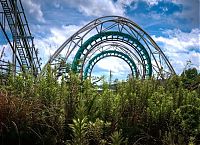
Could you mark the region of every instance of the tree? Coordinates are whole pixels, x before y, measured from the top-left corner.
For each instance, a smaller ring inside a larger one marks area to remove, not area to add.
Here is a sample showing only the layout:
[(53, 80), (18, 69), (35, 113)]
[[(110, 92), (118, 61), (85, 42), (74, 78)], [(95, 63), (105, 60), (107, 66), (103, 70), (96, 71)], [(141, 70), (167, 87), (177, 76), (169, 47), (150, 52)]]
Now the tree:
[(181, 75), (184, 87), (189, 88), (193, 87), (192, 86), (200, 83), (200, 74), (198, 74), (198, 72), (196, 68), (190, 68), (188, 69), (183, 71)]

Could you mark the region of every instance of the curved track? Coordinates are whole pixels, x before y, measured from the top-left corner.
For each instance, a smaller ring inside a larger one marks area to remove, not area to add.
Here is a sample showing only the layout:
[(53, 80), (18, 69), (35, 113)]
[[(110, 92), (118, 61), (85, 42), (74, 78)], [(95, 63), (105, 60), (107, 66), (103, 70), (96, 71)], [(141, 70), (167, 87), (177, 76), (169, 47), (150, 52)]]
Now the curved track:
[(99, 61), (104, 58), (112, 56), (120, 58), (126, 62), (129, 66), (131, 70), (132, 74), (132, 76), (137, 77), (138, 75), (137, 67), (134, 61), (127, 55), (121, 52), (113, 50), (107, 50), (109, 51), (104, 51), (98, 54), (91, 59), (90, 60), (88, 64), (85, 69), (84, 74), (84, 78), (91, 77), (91, 75), (94, 65)]
[[(135, 72), (138, 77), (144, 79), (153, 76), (157, 78), (166, 78), (176, 73), (175, 72), (172, 66), (167, 58), (159, 47), (155, 42), (142, 28), (132, 21), (126, 18), (118, 16), (106, 16), (94, 20), (89, 23), (79, 30), (64, 42), (55, 52), (48, 61), (46, 65), (50, 63), (51, 65), (60, 64), (59, 60), (61, 60), (60, 55), (65, 63), (72, 63), (72, 70), (80, 74), (80, 76), (84, 76), (84, 75), (91, 76), (93, 66), (92, 68), (91, 66), (89, 75), (87, 73), (89, 64), (97, 64), (92, 62), (92, 60), (94, 61), (97, 59), (91, 59), (100, 54), (109, 54), (108, 52), (114, 51), (121, 54), (125, 54), (136, 66), (137, 71)], [(62, 69), (58, 69), (59, 72)], [(134, 72), (132, 69), (132, 75)]]

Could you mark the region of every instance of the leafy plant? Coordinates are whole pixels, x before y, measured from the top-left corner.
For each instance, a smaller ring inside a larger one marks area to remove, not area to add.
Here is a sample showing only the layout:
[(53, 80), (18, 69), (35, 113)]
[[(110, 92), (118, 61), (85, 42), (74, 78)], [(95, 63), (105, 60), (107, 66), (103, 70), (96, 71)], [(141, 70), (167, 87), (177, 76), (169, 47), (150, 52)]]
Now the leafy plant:
[[(190, 84), (196, 84), (200, 76), (193, 70), (186, 72), (181, 76), (174, 76), (165, 80), (158, 80), (151, 78), (144, 80), (140, 80), (131, 78), (124, 82), (116, 81), (114, 85), (104, 82), (102, 86), (98, 86), (91, 83), (90, 80), (82, 80), (78, 75), (73, 73), (68, 70), (67, 75), (58, 77), (57, 70), (48, 66), (48, 68), (42, 77), (36, 79), (30, 72), (24, 72), (17, 74), (14, 78), (11, 74), (6, 84), (0, 84), (0, 142), (2, 145), (13, 144), (11, 145), (19, 144), (24, 145), (28, 144), (33, 145), (55, 145), (74, 144), (83, 145), (87, 144), (91, 145), (108, 144), (135, 144), (152, 145), (156, 144), (171, 145), (187, 145), (200, 144), (200, 93), (198, 85), (191, 89), (185, 86), (189, 80)], [(123, 131), (117, 131), (118, 129), (122, 129)]]
[(127, 139), (125, 142), (125, 140), (122, 136), (122, 131), (120, 130), (121, 131), (116, 131), (112, 133), (111, 137), (110, 137), (112, 142), (111, 145), (116, 145), (127, 144)]

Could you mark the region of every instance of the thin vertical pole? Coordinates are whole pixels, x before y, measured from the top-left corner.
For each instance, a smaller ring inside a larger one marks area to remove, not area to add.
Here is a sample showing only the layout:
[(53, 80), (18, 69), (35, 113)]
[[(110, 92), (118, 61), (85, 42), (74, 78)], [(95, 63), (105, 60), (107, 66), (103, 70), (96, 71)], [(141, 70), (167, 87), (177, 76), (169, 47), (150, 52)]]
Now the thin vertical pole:
[(112, 77), (112, 71), (110, 69), (109, 76), (109, 86), (111, 89)]
[(17, 74), (16, 73), (16, 57), (17, 53), (16, 55), (17, 51), (16, 53), (17, 47), (16, 45), (17, 37), (16, 39), (17, 35), (16, 36), (17, 32), (17, 0), (14, 0), (14, 12), (13, 10), (14, 14), (15, 21), (14, 22), (15, 32), (16, 34), (15, 33), (13, 40), (14, 38), (13, 45), (14, 51), (15, 53), (13, 53), (13, 75)]

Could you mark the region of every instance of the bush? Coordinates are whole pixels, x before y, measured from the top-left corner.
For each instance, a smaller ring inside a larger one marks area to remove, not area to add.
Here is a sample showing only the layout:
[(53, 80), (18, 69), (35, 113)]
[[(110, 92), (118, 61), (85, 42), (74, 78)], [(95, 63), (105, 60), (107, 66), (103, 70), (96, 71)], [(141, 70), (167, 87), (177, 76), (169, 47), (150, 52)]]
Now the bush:
[(81, 81), (76, 74), (69, 73), (67, 79), (63, 76), (59, 81), (55, 71), (49, 67), (42, 78), (36, 80), (32, 75), (25, 73), (21, 73), (14, 78), (10, 77), (6, 85), (0, 85), (0, 141), (2, 145), (10, 144), (15, 145), (31, 144), (36, 145), (44, 144), (49, 145), (80, 144), (86, 145), (87, 144), (95, 145), (106, 144), (118, 144), (153, 145), (158, 144), (169, 145), (178, 145), (199, 144), (200, 136), (200, 92), (198, 87), (196, 90), (186, 88), (182, 76), (175, 76), (166, 80), (157, 80), (153, 79), (145, 80), (130, 79), (125, 82), (118, 82), (110, 89), (108, 84), (104, 82), (102, 87), (102, 91), (98, 91), (98, 87), (93, 85), (89, 80)]

